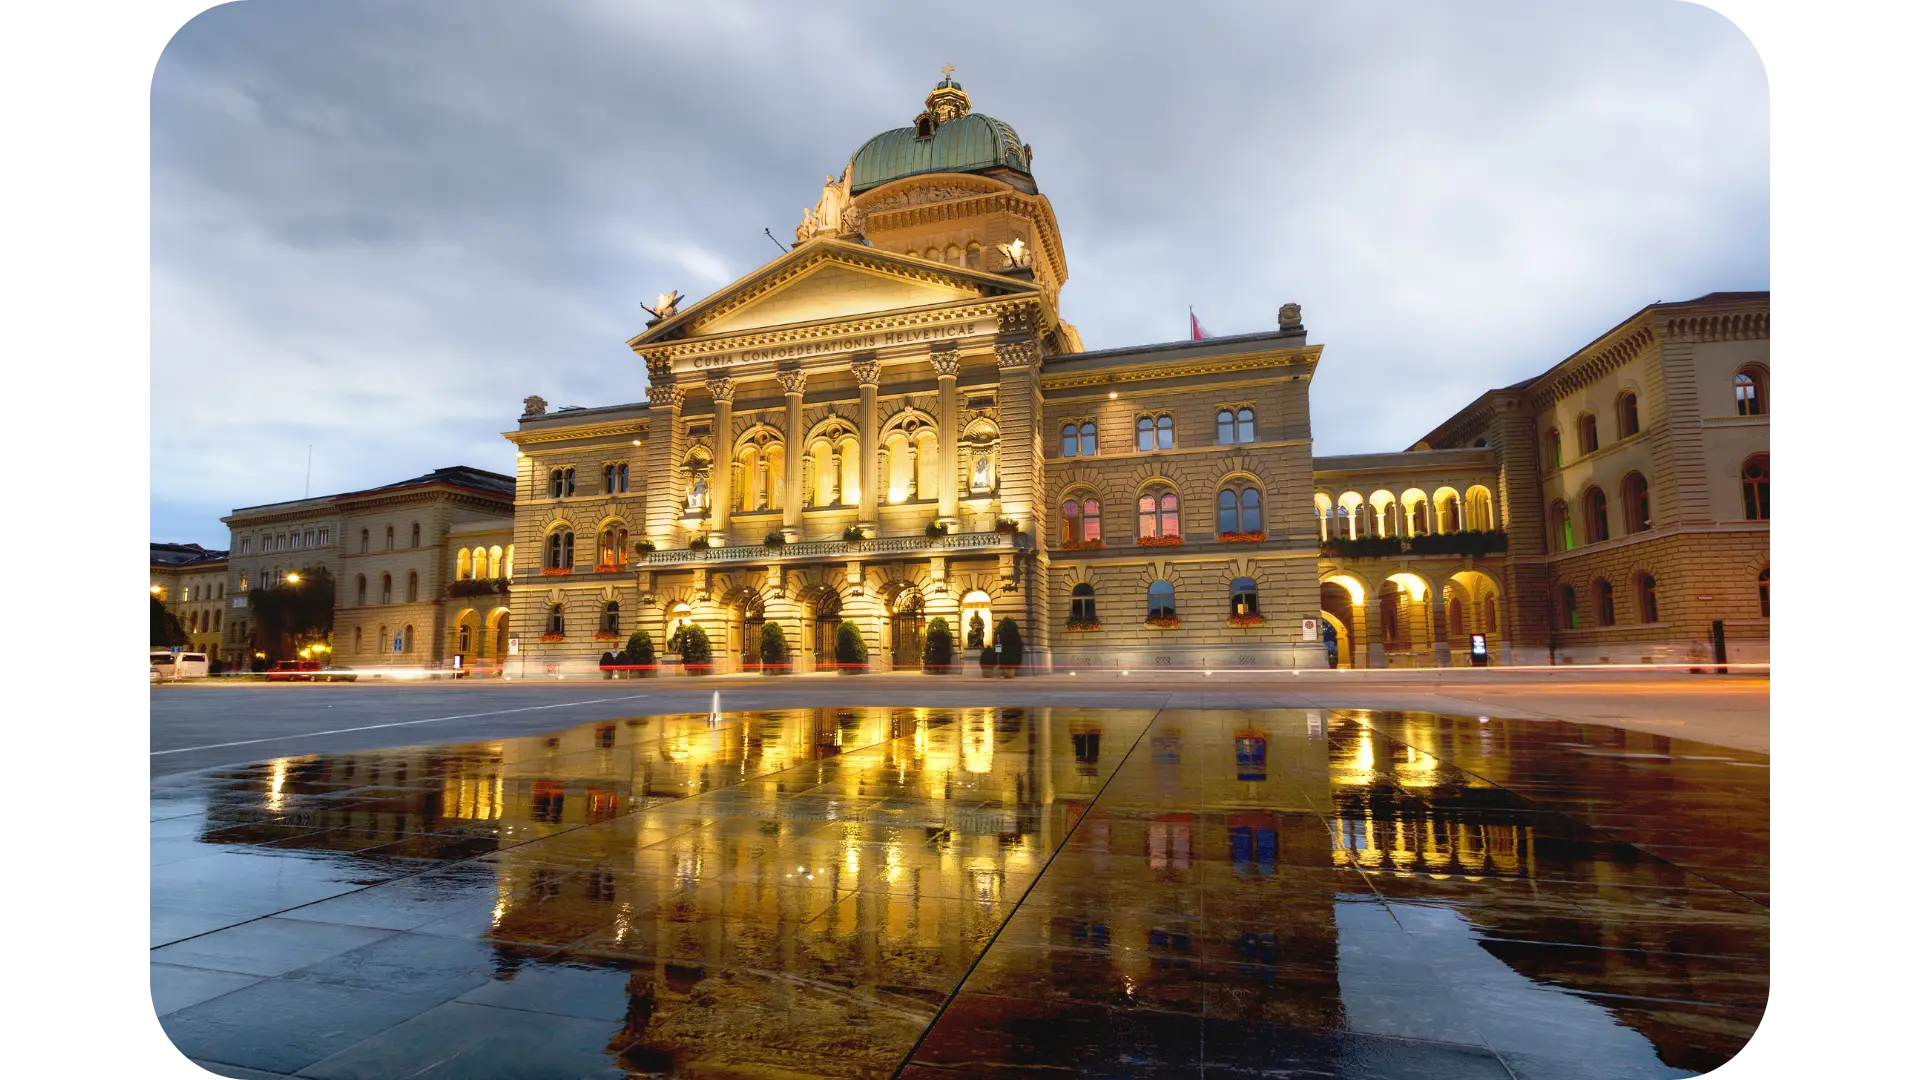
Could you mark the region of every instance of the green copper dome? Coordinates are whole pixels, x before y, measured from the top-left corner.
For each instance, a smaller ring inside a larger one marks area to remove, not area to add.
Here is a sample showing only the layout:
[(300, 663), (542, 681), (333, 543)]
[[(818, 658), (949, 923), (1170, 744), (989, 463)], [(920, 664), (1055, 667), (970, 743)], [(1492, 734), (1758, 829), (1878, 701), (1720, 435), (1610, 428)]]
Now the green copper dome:
[(1008, 168), (1030, 176), (1030, 160), (1012, 126), (983, 114), (969, 113), (937, 123), (930, 138), (918, 138), (916, 127), (904, 127), (884, 132), (867, 141), (852, 158), (851, 194), (856, 195), (889, 182), (909, 176), (942, 172), (981, 172), (997, 168)]

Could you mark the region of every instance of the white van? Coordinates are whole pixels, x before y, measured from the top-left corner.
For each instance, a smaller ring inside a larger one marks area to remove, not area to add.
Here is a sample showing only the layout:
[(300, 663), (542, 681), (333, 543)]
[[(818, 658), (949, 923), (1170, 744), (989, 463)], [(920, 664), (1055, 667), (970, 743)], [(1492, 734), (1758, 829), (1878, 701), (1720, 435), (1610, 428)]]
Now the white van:
[(175, 653), (162, 649), (150, 650), (150, 670), (156, 673), (163, 682), (189, 678), (203, 678), (209, 676), (209, 659), (206, 653), (192, 652)]

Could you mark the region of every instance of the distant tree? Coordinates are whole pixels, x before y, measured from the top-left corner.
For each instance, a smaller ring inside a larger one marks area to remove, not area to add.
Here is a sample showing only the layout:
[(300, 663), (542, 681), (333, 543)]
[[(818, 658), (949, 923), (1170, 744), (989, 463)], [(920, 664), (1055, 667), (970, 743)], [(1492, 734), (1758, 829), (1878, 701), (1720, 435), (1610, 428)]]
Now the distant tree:
[(185, 646), (189, 640), (187, 632), (177, 615), (167, 609), (158, 597), (150, 595), (150, 644), (159, 647)]
[(301, 568), (298, 582), (253, 589), (248, 594), (248, 604), (259, 649), (277, 659), (297, 651), (301, 643), (324, 640), (332, 631), (335, 599), (334, 583), (330, 571), (321, 566)]

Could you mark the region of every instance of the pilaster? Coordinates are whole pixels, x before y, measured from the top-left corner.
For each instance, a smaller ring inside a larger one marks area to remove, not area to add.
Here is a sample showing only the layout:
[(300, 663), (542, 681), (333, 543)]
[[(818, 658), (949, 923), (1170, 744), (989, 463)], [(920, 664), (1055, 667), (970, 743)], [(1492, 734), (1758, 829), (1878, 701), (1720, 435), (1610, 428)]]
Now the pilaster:
[(782, 529), (789, 543), (800, 539), (801, 512), (803, 505), (802, 485), (804, 470), (805, 447), (800, 445), (805, 433), (801, 430), (802, 404), (807, 373), (797, 370), (780, 371), (776, 376), (783, 387), (786, 402), (784, 459), (785, 469), (782, 515)]
[(877, 512), (879, 479), (877, 390), (880, 376), (880, 364), (870, 357), (854, 359), (851, 369), (859, 384), (859, 474), (860, 480), (858, 525), (870, 536), (878, 534), (878, 519)]
[(714, 401), (714, 457), (710, 487), (710, 539), (716, 543), (724, 543), (730, 520), (733, 475), (732, 460), (732, 411), (735, 387), (731, 377), (717, 376), (707, 380), (706, 386)]

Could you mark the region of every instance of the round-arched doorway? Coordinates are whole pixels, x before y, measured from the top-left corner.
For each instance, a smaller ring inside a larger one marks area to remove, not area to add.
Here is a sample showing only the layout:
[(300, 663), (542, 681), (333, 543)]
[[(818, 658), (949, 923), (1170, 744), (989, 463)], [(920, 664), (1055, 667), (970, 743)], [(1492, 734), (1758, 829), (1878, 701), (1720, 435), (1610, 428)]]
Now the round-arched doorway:
[(922, 667), (924, 612), (924, 602), (918, 590), (909, 588), (902, 591), (895, 599), (891, 612), (892, 666), (894, 670), (916, 670)]

